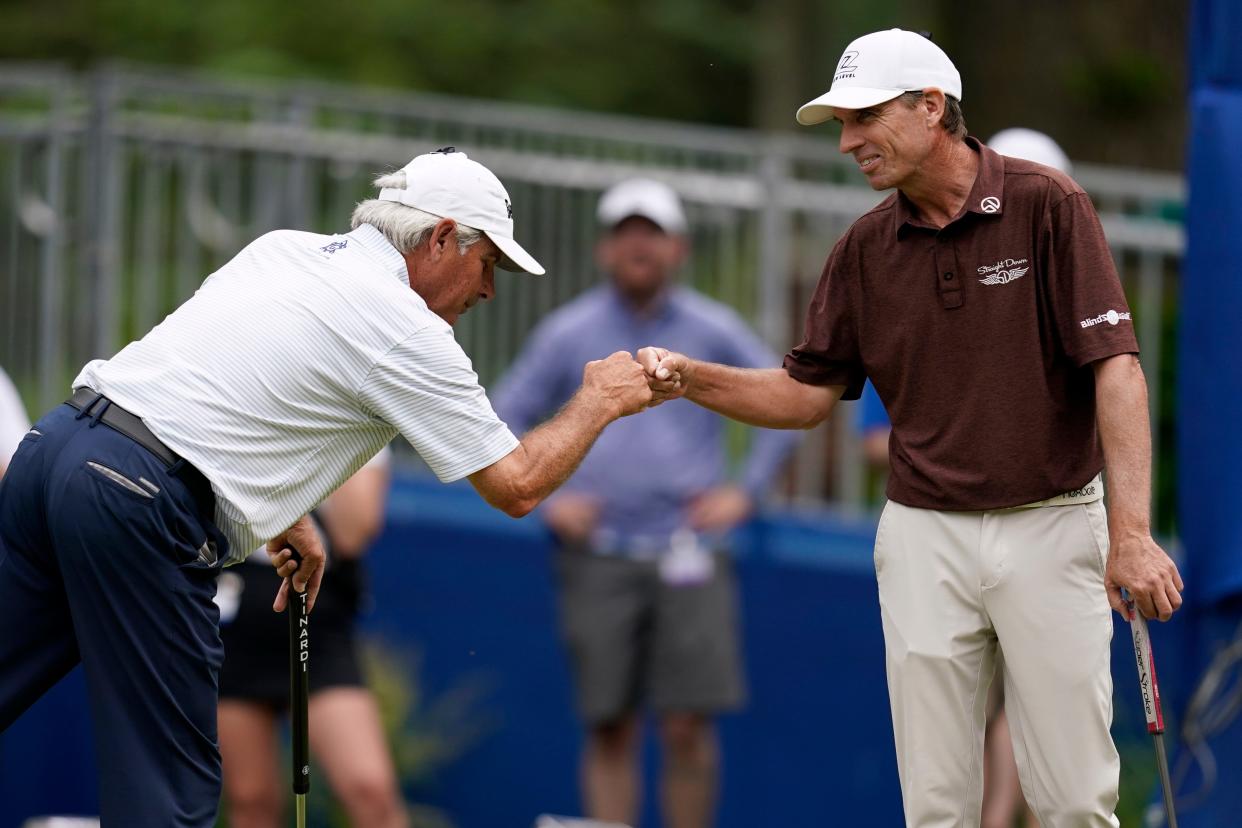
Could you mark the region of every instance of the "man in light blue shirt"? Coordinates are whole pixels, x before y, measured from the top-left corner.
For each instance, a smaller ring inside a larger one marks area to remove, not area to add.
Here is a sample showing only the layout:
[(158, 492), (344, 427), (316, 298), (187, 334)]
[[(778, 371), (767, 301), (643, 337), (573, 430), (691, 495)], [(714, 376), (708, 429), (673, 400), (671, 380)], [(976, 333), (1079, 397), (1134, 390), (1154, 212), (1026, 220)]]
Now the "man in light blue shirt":
[[(730, 476), (723, 418), (679, 399), (609, 427), (558, 496), (550, 499), (539, 513), (560, 543), (558, 562), (563, 633), (570, 648), (581, 713), (590, 729), (583, 762), (584, 797), (591, 817), (633, 824), (638, 816), (639, 710), (646, 705), (658, 715), (663, 746), (665, 824), (675, 828), (703, 828), (712, 823), (718, 762), (713, 714), (740, 706), (744, 695), (732, 570), (728, 560), (717, 553), (725, 534), (748, 516), (781, 467), (797, 438), (784, 431), (756, 430), (747, 457), (736, 475)], [(578, 383), (583, 359), (670, 340), (689, 353), (743, 367), (774, 367), (778, 359), (731, 309), (672, 282), (688, 251), (685, 216), (675, 192), (659, 182), (639, 179), (621, 182), (602, 197), (598, 212), (604, 231), (596, 253), (610, 280), (563, 306), (539, 325), (492, 397), (499, 416), (518, 432), (531, 427), (565, 403)]]

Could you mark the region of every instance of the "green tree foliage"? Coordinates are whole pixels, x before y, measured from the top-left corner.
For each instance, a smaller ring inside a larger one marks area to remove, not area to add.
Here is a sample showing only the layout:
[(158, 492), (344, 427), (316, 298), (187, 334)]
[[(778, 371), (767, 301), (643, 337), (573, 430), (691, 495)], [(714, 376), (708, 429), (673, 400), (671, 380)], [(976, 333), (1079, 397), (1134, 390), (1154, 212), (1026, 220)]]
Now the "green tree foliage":
[(313, 78), (721, 124), (792, 130), (795, 106), (826, 88), (842, 47), (858, 34), (892, 26), (931, 30), (964, 72), (966, 120), (982, 137), (1009, 125), (1027, 126), (1052, 133), (1076, 159), (1177, 169), (1181, 166), (1186, 8), (1179, 0), (1092, 0), (1050, 0), (1036, 5), (965, 0), (872, 0), (864, 4), (809, 0), (461, 0), (446, 4), (424, 0), (301, 0), (206, 0), (196, 3), (138, 0), (8, 0), (0, 33), (0, 59), (62, 60), (80, 66), (111, 59), (191, 66), (233, 74)]

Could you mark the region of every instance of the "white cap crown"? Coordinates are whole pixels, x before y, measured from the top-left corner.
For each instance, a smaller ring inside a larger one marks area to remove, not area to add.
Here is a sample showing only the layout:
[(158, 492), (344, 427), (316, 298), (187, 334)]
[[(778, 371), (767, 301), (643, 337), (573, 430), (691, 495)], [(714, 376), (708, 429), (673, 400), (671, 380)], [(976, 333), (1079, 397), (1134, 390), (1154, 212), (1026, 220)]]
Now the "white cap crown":
[(810, 126), (831, 119), (833, 108), (862, 109), (890, 100), (905, 92), (938, 87), (945, 95), (962, 100), (961, 75), (946, 54), (926, 36), (900, 29), (892, 29), (862, 36), (849, 44), (838, 63), (829, 91), (802, 106), (796, 116), (799, 123)]
[(480, 230), (497, 245), (503, 256), (500, 266), (507, 270), (523, 271), (541, 276), (545, 269), (516, 242), (513, 231), (513, 208), (508, 194), (498, 178), (482, 164), (471, 160), (452, 146), (416, 157), (405, 166), (406, 184), (405, 188), (383, 188), (378, 195), (380, 200), (400, 203), (443, 218), (450, 218), (466, 226)]
[(661, 182), (644, 178), (635, 178), (618, 182), (602, 195), (597, 208), (597, 218), (601, 225), (611, 227), (632, 216), (639, 216), (650, 220), (666, 233), (680, 235), (685, 233), (688, 225), (680, 199), (672, 188)]
[(1008, 128), (997, 133), (987, 143), (990, 148), (1002, 155), (1032, 161), (1052, 168), (1067, 174), (1071, 174), (1072, 166), (1067, 155), (1051, 137), (1043, 133), (1025, 128)]

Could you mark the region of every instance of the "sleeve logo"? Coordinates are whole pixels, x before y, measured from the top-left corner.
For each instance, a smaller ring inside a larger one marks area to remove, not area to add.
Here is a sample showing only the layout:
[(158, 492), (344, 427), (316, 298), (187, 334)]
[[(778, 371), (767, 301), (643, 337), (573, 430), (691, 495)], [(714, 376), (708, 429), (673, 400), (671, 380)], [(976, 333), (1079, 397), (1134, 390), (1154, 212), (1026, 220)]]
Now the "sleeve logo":
[(1106, 312), (1095, 317), (1084, 319), (1080, 321), (1080, 327), (1085, 329), (1099, 324), (1106, 323), (1112, 326), (1116, 326), (1121, 320), (1131, 321), (1132, 317), (1130, 311), (1120, 312), (1114, 309), (1111, 309)]

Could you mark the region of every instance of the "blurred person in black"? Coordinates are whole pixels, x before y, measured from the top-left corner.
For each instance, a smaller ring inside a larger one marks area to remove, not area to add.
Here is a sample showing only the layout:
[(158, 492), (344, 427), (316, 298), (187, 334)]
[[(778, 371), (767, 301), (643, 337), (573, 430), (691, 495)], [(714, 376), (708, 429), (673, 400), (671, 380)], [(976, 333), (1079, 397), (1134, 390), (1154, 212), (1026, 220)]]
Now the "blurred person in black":
[[(385, 449), (334, 492), (312, 513), (328, 554), (328, 567), (314, 613), (314, 647), (309, 714), (310, 748), (352, 825), (379, 828), (404, 828), (409, 824), (375, 699), (364, 683), (354, 626), (365, 589), (361, 557), (381, 530), (389, 481), (390, 450)], [(218, 591), (225, 659), (220, 678), (219, 732), (226, 806), (230, 828), (275, 828), (283, 823), (282, 807), (287, 797), (279, 758), (278, 723), (288, 704), (287, 622), (283, 614), (272, 614), (270, 597), (280, 578), (268, 562), (265, 550), (258, 550), (245, 564), (221, 573)]]

